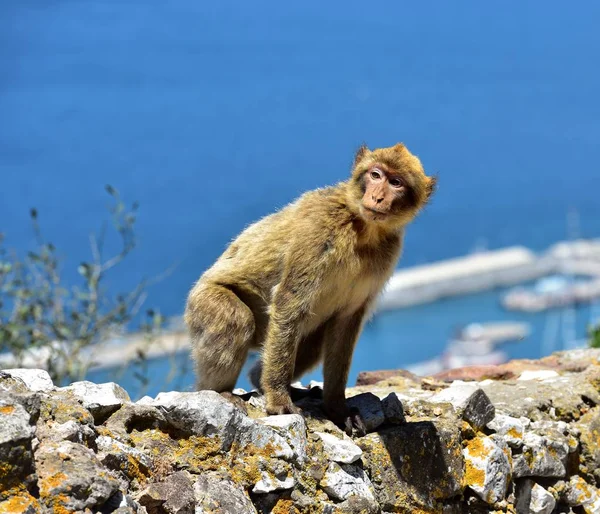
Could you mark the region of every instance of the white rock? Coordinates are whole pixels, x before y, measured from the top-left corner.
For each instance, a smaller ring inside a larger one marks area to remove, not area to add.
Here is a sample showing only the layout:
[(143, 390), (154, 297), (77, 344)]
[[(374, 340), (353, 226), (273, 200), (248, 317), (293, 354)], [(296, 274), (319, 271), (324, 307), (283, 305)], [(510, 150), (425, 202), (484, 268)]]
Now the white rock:
[(510, 479), (511, 470), (508, 456), (498, 444), (489, 437), (475, 437), (463, 450), (463, 455), (465, 459), (467, 484), (481, 499), (489, 504), (493, 504), (504, 499)]
[(552, 370), (524, 370), (520, 375), (517, 380), (519, 381), (534, 380), (544, 380), (554, 378), (560, 376), (556, 371)]
[(518, 447), (522, 444), (525, 427), (521, 419), (497, 413), (493, 420), (486, 424), (488, 428), (504, 438), (508, 444), (514, 447)]
[(16, 368), (14, 369), (5, 369), (0, 371), (8, 374), (13, 377), (21, 379), (24, 383), (26, 387), (32, 391), (38, 392), (41, 391), (49, 391), (53, 389), (54, 385), (50, 376), (45, 370), (39, 369)]
[(525, 432), (523, 439), (523, 446), (522, 453), (518, 454), (513, 457), (513, 473), (516, 478), (531, 476), (561, 478), (566, 476), (566, 462), (569, 451), (569, 447), (567, 443), (560, 441), (556, 441), (546, 437), (530, 432)]
[(385, 415), (383, 409), (381, 400), (378, 397), (371, 393), (364, 393), (352, 397), (347, 400), (347, 406), (358, 410), (368, 432), (374, 431), (385, 422)]
[(147, 395), (141, 398), (136, 402), (134, 403), (141, 405), (153, 405), (154, 403), (154, 399), (151, 397)]
[[(17, 403), (13, 403), (7, 400), (0, 399), (0, 446), (9, 443), (20, 444), (25, 440), (31, 439), (35, 433), (35, 427), (30, 425), (30, 416), (23, 406)], [(7, 448), (11, 445), (7, 444)]]
[(280, 461), (273, 463), (276, 467), (275, 468), (271, 467), (265, 470), (261, 470), (261, 479), (254, 485), (252, 492), (260, 494), (266, 494), (274, 491), (290, 489), (294, 487), (296, 482), (293, 476), (292, 476), (289, 464), (285, 465)]
[(352, 496), (358, 496), (374, 500), (374, 489), (368, 477), (362, 469), (356, 466), (350, 465), (342, 465), (332, 462), (329, 466), (320, 484), (329, 497), (335, 500), (343, 501)]
[(153, 460), (144, 452), (134, 447), (122, 443), (113, 438), (106, 436), (99, 436), (96, 440), (98, 451), (98, 457), (102, 460), (109, 454), (116, 454), (121, 453), (132, 456), (139, 462), (151, 470), (153, 466)]
[(305, 420), (301, 415), (297, 414), (271, 416), (259, 419), (258, 421), (275, 429), (287, 442), (293, 451), (293, 457), (299, 464), (303, 464), (307, 458), (307, 429)]
[(216, 392), (207, 390), (195, 392), (178, 392), (160, 393), (156, 398), (153, 404), (161, 409), (169, 423), (179, 429), (195, 435), (218, 437), (223, 450), (228, 451), (235, 440), (243, 450), (246, 445), (251, 445), (261, 448), (270, 445), (273, 450), (273, 457), (282, 457), (290, 460), (294, 454), (288, 443), (274, 429), (248, 417), (232, 404)]
[(97, 384), (87, 381), (75, 382), (68, 386), (58, 390), (72, 392), (81, 402), (83, 406), (87, 409), (94, 415), (101, 415), (108, 414), (118, 409), (121, 405), (130, 401), (128, 393), (120, 386), (113, 382)]
[(249, 404), (258, 409), (262, 411), (266, 411), (266, 402), (265, 397), (261, 395), (262, 396), (253, 396), (248, 400), (248, 404)]
[(308, 389), (311, 389), (315, 387), (319, 387), (319, 388), (323, 389), (324, 385), (325, 384), (321, 381), (311, 380), (308, 385)]
[(455, 381), (448, 388), (444, 389), (433, 396), (430, 401), (434, 403), (450, 403), (463, 419), (476, 428), (482, 428), (495, 417), (495, 409), (489, 398), (483, 390), (474, 383), (459, 381)]
[(531, 496), (529, 508), (529, 512), (532, 514), (551, 514), (556, 506), (556, 501), (552, 494), (538, 484), (534, 484), (531, 490)]
[(515, 494), (516, 498), (515, 507), (517, 513), (540, 514), (551, 514), (556, 505), (556, 501), (553, 495), (545, 489), (530, 479), (522, 479), (517, 482), (515, 489)]
[(85, 424), (78, 423), (73, 420), (69, 420), (61, 424), (50, 422), (50, 429), (48, 434), (51, 439), (57, 441), (66, 440), (78, 443), (85, 444), (87, 441), (94, 440), (96, 434), (93, 428)]
[(294, 452), (290, 446), (282, 436), (274, 429), (248, 417), (244, 416), (238, 430), (236, 439), (242, 449), (247, 445), (251, 445), (261, 448), (270, 447), (272, 452), (272, 457), (292, 460), (294, 456)]
[(235, 388), (234, 390), (233, 388), (232, 394), (240, 396), (246, 394), (247, 392), (245, 389), (241, 388)]
[(401, 424), (406, 422), (406, 420), (402, 403), (397, 393), (391, 393), (382, 400), (382, 405), (385, 416), (388, 422), (394, 424)]
[(159, 393), (152, 404), (158, 408), (164, 413), (165, 417), (170, 424), (179, 429), (194, 435), (215, 437), (219, 438), (222, 449), (228, 450), (236, 437), (236, 431), (242, 423), (243, 413), (232, 404), (215, 391), (181, 392), (172, 391), (172, 392)]
[(362, 450), (349, 438), (341, 439), (329, 433), (315, 432), (315, 434), (319, 436), (323, 442), (324, 452), (327, 459), (339, 463), (350, 464), (358, 460), (362, 457)]
[(573, 507), (577, 506), (581, 506), (586, 514), (596, 514), (600, 513), (600, 491), (595, 487), (587, 483), (579, 476), (572, 476), (569, 482), (569, 486), (566, 498), (568, 505)]

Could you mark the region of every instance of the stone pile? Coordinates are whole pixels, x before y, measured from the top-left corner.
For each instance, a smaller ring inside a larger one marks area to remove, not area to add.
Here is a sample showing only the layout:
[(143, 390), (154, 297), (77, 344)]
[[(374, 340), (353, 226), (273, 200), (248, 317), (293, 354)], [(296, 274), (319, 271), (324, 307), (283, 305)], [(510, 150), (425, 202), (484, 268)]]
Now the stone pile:
[(358, 386), (347, 390), (350, 405), (360, 410), (369, 432), (365, 437), (350, 438), (323, 416), (317, 385), (299, 403), (304, 415), (265, 416), (263, 397), (242, 391), (235, 404), (214, 392), (170, 392), (133, 402), (119, 385), (78, 382), (64, 388), (56, 387), (42, 370), (5, 370), (0, 373), (0, 513), (75, 512), (174, 514), (391, 513), (600, 513), (600, 351), (593, 350), (559, 353), (539, 361), (515, 361), (500, 367), (466, 368), (424, 379), (399, 370), (361, 374)]

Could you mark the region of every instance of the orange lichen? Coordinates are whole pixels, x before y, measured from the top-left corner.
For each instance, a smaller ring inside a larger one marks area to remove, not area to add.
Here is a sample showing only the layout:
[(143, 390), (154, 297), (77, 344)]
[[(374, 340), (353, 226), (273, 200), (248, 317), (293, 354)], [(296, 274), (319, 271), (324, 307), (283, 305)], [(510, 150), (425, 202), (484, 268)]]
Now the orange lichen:
[(512, 427), (507, 431), (506, 435), (515, 439), (521, 439), (523, 434), (522, 433), (521, 431), (514, 427)]
[(43, 497), (51, 496), (53, 490), (63, 484), (67, 477), (64, 473), (59, 472), (39, 480), (40, 486), (40, 496)]
[(52, 514), (73, 514), (74, 511), (72, 509), (68, 509), (66, 506), (70, 500), (68, 496), (60, 494), (61, 495), (56, 495), (48, 499), (45, 503), (51, 510)]
[(222, 445), (219, 437), (195, 436), (191, 436), (187, 439), (181, 439), (177, 441), (178, 446), (173, 453), (175, 462), (184, 462), (196, 467), (200, 467), (202, 462), (208, 458), (217, 454), (220, 452)]
[(29, 507), (33, 507), (36, 512), (42, 510), (37, 500), (26, 492), (22, 494), (17, 494), (12, 496), (8, 499), (0, 503), (0, 514), (13, 514), (17, 512), (26, 512)]
[(6, 405), (4, 406), (0, 406), (0, 414), (7, 415), (8, 415), (12, 414), (15, 410), (15, 409), (14, 405)]
[[(483, 488), (485, 484), (486, 475), (484, 470), (474, 465), (472, 459), (466, 459), (465, 474), (465, 484), (469, 486), (475, 486)], [(476, 458), (483, 458), (488, 451), (482, 439), (480, 438), (476, 438), (468, 442), (467, 449), (469, 455)]]
[(271, 511), (271, 514), (300, 514), (300, 512), (294, 505), (293, 501), (286, 499), (279, 499)]

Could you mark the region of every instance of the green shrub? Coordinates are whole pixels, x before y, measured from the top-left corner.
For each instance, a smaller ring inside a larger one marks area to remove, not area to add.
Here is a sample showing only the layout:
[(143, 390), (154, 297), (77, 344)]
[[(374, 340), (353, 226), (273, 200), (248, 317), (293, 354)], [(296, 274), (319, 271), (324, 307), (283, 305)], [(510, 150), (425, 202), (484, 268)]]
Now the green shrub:
[[(140, 311), (146, 298), (148, 281), (144, 280), (127, 293), (113, 294), (105, 286), (107, 275), (133, 251), (136, 245), (134, 230), (138, 205), (135, 203), (128, 209), (113, 186), (106, 186), (111, 199), (110, 211), (113, 228), (119, 236), (119, 250), (109, 256), (104, 256), (106, 224), (98, 235), (90, 235), (91, 257), (89, 261), (80, 263), (77, 270), (81, 278), (77, 285), (67, 284), (61, 273), (60, 258), (53, 244), (44, 240), (39, 224), (37, 210), (31, 209), (30, 215), (36, 240), (36, 247), (22, 256), (4, 246), (4, 237), (0, 233), (0, 350), (12, 354), (14, 366), (22, 366), (30, 362), (47, 369), (56, 384), (83, 379), (103, 344), (112, 337), (124, 334)], [(140, 326), (150, 341), (160, 330), (164, 321), (158, 310), (147, 310)], [(144, 369), (145, 351), (139, 350), (134, 364)], [(148, 378), (138, 373), (138, 379), (142, 382)]]

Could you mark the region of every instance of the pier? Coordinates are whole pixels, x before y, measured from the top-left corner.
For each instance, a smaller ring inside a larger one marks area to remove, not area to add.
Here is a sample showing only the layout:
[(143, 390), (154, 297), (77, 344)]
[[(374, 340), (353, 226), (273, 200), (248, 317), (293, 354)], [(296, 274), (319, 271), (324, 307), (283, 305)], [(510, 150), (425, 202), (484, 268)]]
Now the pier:
[[(587, 278), (587, 282), (578, 282), (576, 295), (573, 290), (572, 301), (590, 301), (600, 296), (600, 240), (579, 240), (558, 243), (539, 255), (525, 247), (519, 246), (496, 250), (480, 252), (457, 258), (399, 270), (391, 278), (378, 302), (378, 310), (389, 310), (427, 303), (454, 296), (484, 292), (495, 288), (514, 286), (556, 274), (560, 275), (569, 274)], [(512, 296), (504, 305), (507, 309), (530, 311), (533, 304), (529, 295), (525, 301), (524, 290), (518, 290), (520, 297)], [(535, 307), (539, 310), (552, 307), (549, 302), (537, 302)]]

